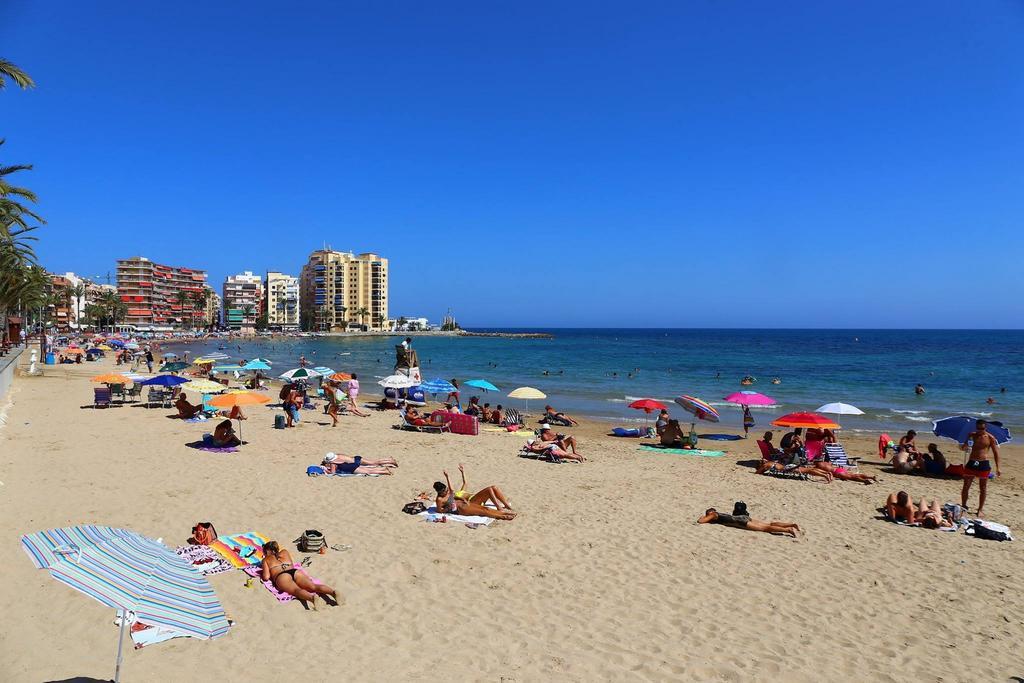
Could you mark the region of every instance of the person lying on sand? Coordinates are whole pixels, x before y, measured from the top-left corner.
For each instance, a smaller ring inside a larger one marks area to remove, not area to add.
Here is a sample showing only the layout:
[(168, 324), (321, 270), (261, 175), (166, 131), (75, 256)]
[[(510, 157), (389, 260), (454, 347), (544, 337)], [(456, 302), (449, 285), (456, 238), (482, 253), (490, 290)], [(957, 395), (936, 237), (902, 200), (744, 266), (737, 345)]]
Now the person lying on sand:
[(923, 527), (931, 529), (944, 528), (950, 528), (954, 526), (954, 522), (945, 514), (939, 501), (934, 499), (929, 503), (922, 497), (915, 515), (915, 521), (921, 524)]
[(327, 453), (321, 464), (327, 474), (378, 474), (389, 475), (393, 474), (391, 468), (399, 466), (397, 462), (392, 458), (376, 460), (368, 460), (358, 456), (350, 456)]
[(180, 393), (174, 404), (178, 412), (178, 417), (181, 419), (192, 419), (202, 411), (202, 405), (193, 405), (189, 403), (184, 393)]
[(241, 445), (241, 441), (234, 432), (232, 423), (230, 419), (225, 419), (217, 425), (212, 436), (213, 446), (220, 448), (231, 447)]
[(544, 455), (550, 455), (558, 458), (572, 460), (583, 463), (586, 459), (581, 455), (573, 453), (562, 448), (555, 442), (548, 442), (538, 439), (528, 441), (525, 447), (529, 452)]
[(788, 535), (795, 538), (801, 530), (797, 524), (788, 522), (754, 520), (749, 516), (745, 503), (737, 502), (731, 515), (718, 513), (715, 508), (710, 508), (705, 511), (704, 515), (697, 520), (698, 524), (718, 524), (743, 529), (768, 533)]
[(221, 416), (229, 418), (227, 419), (247, 420), (247, 418), (242, 411), (240, 406), (237, 405), (232, 407), (230, 411), (223, 410), (218, 413)]
[(553, 443), (563, 450), (569, 450), (575, 455), (579, 455), (577, 449), (577, 443), (574, 437), (570, 435), (556, 434), (549, 426), (541, 429), (539, 440), (545, 443)]
[(308, 576), (294, 568), (294, 562), (288, 550), (280, 549), (277, 541), (269, 541), (262, 546), (264, 555), (261, 565), (261, 581), (271, 581), (275, 588), (304, 602), (309, 602), (313, 610), (318, 610), (316, 598), (321, 597), (324, 601), (333, 606), (338, 606), (336, 591), (325, 584), (317, 584)]
[(578, 421), (562, 412), (555, 411), (553, 407), (548, 404), (545, 409), (544, 421), (553, 424), (559, 424), (563, 426), (578, 426)]
[[(471, 496), (464, 489), (458, 492), (453, 490), (448, 473), (444, 470), (445, 483), (435, 482), (433, 486), (437, 494), (435, 501), (437, 512), (445, 514), (458, 514), (468, 516), (483, 516), (497, 519), (510, 520), (517, 515), (511, 509), (503, 494), (495, 486), (488, 487)], [(484, 503), (489, 501), (496, 505), (497, 509), (485, 507)], [(460, 473), (464, 468), (460, 463)], [(463, 474), (463, 485), (465, 485), (465, 479)], [(463, 498), (456, 495), (463, 494)]]
[(890, 493), (885, 503), (885, 511), (886, 517), (892, 521), (899, 522), (914, 523), (917, 514), (910, 497), (904, 490), (897, 493)]
[(847, 481), (854, 481), (868, 484), (877, 483), (878, 479), (877, 476), (873, 476), (863, 473), (857, 473), (851, 472), (845, 468), (837, 466), (828, 461), (820, 460), (813, 463), (814, 468), (828, 472), (836, 479)]
[(826, 482), (830, 483), (834, 478), (831, 472), (811, 466), (787, 466), (780, 462), (775, 462), (763, 459), (755, 470), (757, 474), (766, 474), (770, 471), (787, 472), (795, 472), (811, 476), (823, 478)]

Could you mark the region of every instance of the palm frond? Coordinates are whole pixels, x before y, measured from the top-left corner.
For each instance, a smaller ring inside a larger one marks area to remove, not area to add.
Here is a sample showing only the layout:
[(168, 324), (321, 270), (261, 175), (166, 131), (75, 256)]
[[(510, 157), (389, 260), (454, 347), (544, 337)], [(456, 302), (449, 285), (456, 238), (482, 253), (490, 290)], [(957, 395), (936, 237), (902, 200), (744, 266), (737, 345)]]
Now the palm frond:
[(18, 86), (24, 90), (35, 86), (35, 82), (26, 72), (16, 65), (7, 60), (0, 58), (0, 89), (4, 89), (6, 85), (6, 79), (10, 79)]

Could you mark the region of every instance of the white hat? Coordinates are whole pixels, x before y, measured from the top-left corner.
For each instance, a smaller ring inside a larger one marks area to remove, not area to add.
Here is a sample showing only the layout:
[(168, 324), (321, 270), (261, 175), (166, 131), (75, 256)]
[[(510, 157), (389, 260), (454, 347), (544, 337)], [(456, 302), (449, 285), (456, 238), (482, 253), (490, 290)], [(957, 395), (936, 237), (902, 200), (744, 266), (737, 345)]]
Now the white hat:
[(337, 455), (334, 452), (330, 452), (326, 454), (324, 458), (324, 462), (332, 462), (337, 459)]
[(551, 425), (547, 423), (542, 423), (539, 427), (543, 430), (551, 429)]

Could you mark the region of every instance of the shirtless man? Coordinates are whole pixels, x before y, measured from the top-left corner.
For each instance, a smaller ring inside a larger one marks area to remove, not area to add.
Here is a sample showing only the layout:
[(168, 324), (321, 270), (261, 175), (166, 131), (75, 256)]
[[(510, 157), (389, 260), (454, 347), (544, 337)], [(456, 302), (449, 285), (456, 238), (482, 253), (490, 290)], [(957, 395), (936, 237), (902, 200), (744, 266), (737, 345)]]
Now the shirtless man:
[(964, 481), (961, 495), (962, 505), (966, 509), (969, 494), (974, 478), (979, 478), (979, 503), (976, 512), (977, 517), (981, 518), (986, 498), (988, 477), (991, 471), (991, 464), (987, 455), (990, 450), (995, 462), (996, 477), (1001, 476), (998, 443), (995, 437), (987, 432), (987, 422), (980, 418), (976, 423), (976, 430), (970, 434), (960, 449), (966, 451), (969, 443), (973, 440), (969, 459), (964, 469)]
[(563, 435), (557, 434), (549, 428), (542, 428), (539, 436), (539, 440), (545, 443), (554, 443), (563, 450), (570, 451), (575, 455), (579, 455), (577, 451), (577, 443), (574, 437), (569, 435)]
[(900, 522), (900, 521), (912, 524), (916, 521), (917, 512), (909, 495), (904, 491), (889, 494), (885, 506), (886, 515), (891, 521)]

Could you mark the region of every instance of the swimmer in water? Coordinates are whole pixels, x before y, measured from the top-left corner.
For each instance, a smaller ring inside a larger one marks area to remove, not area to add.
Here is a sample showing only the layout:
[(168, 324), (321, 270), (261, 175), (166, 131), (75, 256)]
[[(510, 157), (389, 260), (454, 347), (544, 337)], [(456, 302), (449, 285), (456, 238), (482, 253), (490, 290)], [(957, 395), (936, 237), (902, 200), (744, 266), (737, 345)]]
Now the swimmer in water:
[(914, 390), (916, 395), (924, 395), (925, 393), (925, 388), (920, 383), (916, 385)]
[(990, 398), (987, 398), (986, 402), (988, 405), (992, 405), (996, 403), (996, 400), (992, 397), (988, 397)]

